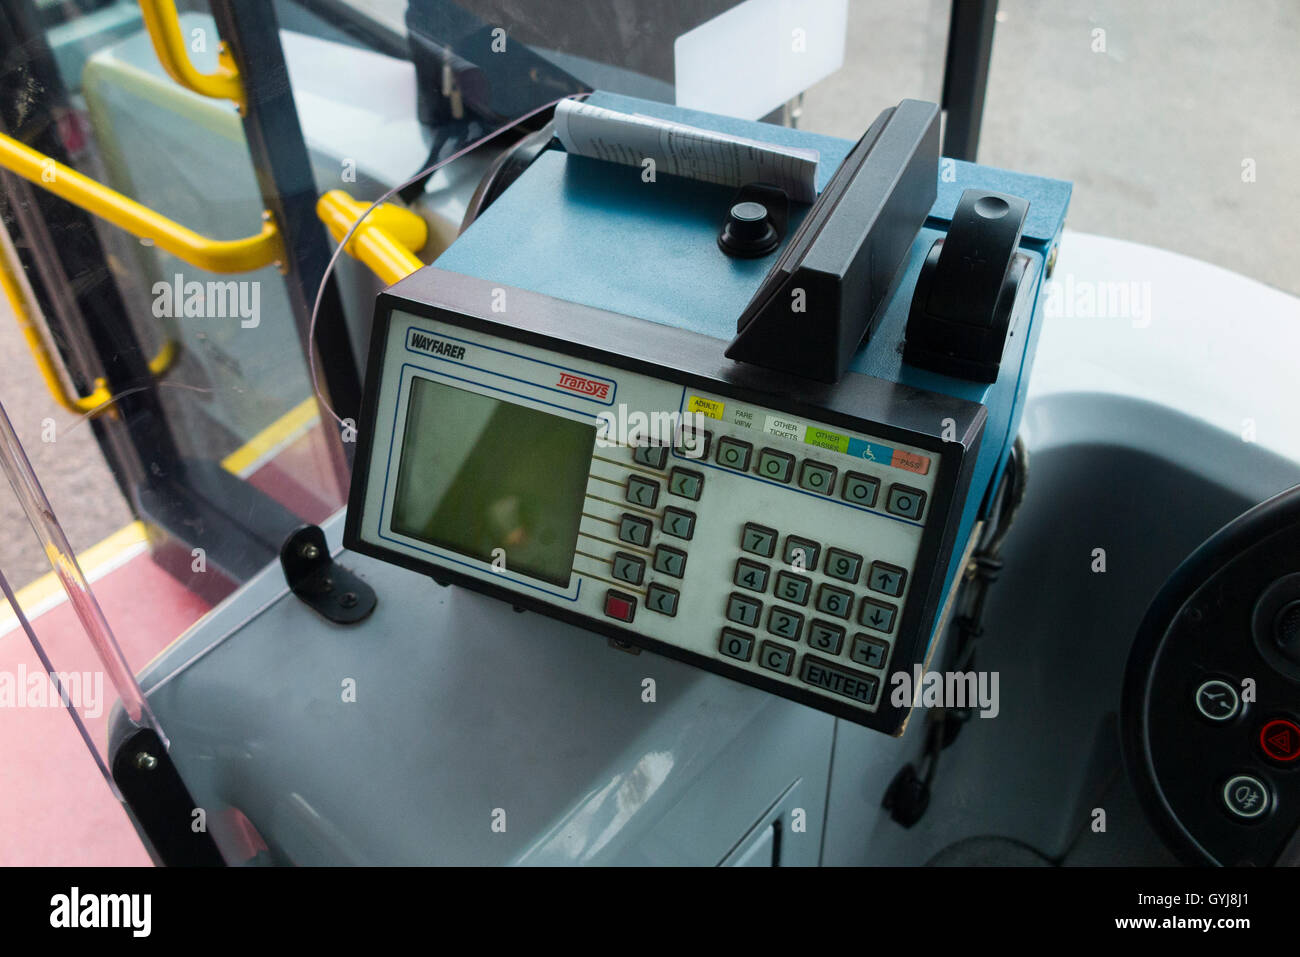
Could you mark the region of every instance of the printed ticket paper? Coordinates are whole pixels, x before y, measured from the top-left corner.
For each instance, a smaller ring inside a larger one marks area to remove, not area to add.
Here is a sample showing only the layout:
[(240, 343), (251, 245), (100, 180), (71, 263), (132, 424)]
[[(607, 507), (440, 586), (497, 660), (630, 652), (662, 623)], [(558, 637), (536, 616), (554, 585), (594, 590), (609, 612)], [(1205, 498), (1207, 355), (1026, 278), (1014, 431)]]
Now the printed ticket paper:
[(555, 112), (556, 134), (568, 152), (615, 163), (644, 168), (646, 159), (654, 160), (654, 171), (737, 188), (754, 183), (767, 183), (780, 187), (796, 202), (811, 203), (816, 199), (815, 177), (820, 154), (815, 150), (778, 146), (638, 114), (628, 114), (568, 99), (559, 102)]

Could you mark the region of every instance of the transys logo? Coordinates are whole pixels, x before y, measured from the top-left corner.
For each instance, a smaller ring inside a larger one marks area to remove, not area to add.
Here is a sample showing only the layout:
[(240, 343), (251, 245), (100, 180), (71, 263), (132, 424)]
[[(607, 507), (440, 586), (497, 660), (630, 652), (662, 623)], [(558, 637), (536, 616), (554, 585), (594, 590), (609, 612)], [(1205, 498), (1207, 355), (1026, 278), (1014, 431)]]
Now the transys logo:
[(556, 384), (558, 388), (573, 392), (581, 395), (603, 400), (608, 398), (611, 387), (611, 383), (604, 381), (586, 378), (562, 371)]

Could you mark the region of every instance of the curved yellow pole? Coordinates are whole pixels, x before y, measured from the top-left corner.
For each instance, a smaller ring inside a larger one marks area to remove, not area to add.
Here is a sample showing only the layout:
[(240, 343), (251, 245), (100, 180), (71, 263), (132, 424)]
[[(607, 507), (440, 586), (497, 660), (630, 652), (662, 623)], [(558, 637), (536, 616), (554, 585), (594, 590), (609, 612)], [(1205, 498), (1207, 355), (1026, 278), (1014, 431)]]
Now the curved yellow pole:
[[(363, 262), (387, 284), (392, 285), (425, 265), (415, 254), (428, 241), (428, 225), (417, 213), (393, 204), (383, 204), (375, 209), (363, 222), (346, 246), (346, 252)], [(319, 199), (316, 207), (317, 215), (339, 243), (371, 204), (358, 202), (343, 190), (330, 190)]]
[(206, 74), (197, 70), (190, 59), (174, 0), (139, 0), (144, 22), (160, 62), (166, 72), (179, 84), (201, 95), (234, 101), (243, 113), (246, 103), (243, 85), (236, 67), (224, 43), (219, 46), (217, 73)]
[(266, 212), (259, 234), (235, 240), (215, 240), (201, 235), (6, 135), (0, 133), (0, 166), (140, 238), (144, 239), (198, 268), (217, 273), (240, 273), (254, 270), (284, 260), (280, 236), (270, 214)]

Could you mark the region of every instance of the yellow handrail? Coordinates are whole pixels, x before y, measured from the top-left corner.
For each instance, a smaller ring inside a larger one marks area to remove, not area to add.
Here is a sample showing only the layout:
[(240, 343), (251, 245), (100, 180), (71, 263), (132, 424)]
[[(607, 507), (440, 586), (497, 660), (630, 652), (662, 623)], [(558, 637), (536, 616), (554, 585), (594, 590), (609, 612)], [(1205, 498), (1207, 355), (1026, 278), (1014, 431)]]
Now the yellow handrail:
[(212, 74), (205, 74), (195, 68), (189, 56), (174, 0), (139, 0), (144, 22), (159, 60), (165, 71), (179, 84), (201, 95), (219, 99), (229, 99), (236, 103), (242, 113), (246, 106), (245, 91), (236, 66), (224, 42), (220, 42), (218, 56), (218, 70)]
[(215, 240), (199, 234), (0, 132), (0, 166), (140, 238), (152, 241), (154, 245), (201, 269), (217, 273), (242, 273), (283, 261), (284, 255), (280, 236), (270, 212), (264, 212), (262, 228), (258, 234), (234, 240)]
[[(112, 395), (103, 377), (96, 377), (91, 395), (76, 397), (66, 388), (38, 326), (32, 319), (25, 291), (11, 262), (8, 248), (0, 248), (0, 286), (9, 302), (21, 332), (49, 392), (58, 405), (75, 415), (113, 410)], [(150, 371), (156, 376), (162, 375), (173, 363), (177, 354), (177, 345), (169, 339), (149, 364)]]
[[(425, 265), (414, 253), (423, 248), (428, 238), (428, 225), (417, 213), (393, 204), (382, 204), (368, 216), (347, 244), (346, 252), (363, 262), (386, 283), (392, 285)], [(336, 241), (340, 242), (370, 204), (356, 201), (344, 190), (327, 191), (318, 201), (316, 208), (318, 216), (327, 227)]]

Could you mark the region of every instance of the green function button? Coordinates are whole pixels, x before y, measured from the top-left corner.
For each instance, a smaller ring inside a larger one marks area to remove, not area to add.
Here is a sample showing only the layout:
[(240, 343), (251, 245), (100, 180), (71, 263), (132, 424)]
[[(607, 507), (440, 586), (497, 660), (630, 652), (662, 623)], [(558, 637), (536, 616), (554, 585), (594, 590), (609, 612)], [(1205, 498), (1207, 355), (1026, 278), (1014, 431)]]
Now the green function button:
[(795, 460), (793, 455), (764, 447), (759, 453), (757, 469), (759, 476), (774, 481), (782, 483), (789, 483), (793, 475)]
[(742, 661), (749, 661), (752, 656), (754, 643), (754, 636), (731, 628), (723, 628), (718, 650), (725, 656)]
[(753, 523), (747, 523), (743, 528), (741, 540), (741, 550), (766, 558), (770, 558), (774, 555), (778, 534), (776, 530)]
[(683, 578), (687, 555), (684, 551), (661, 545), (655, 550), (653, 564), (655, 571), (678, 578)]
[(863, 635), (855, 635), (850, 653), (850, 658), (859, 664), (876, 669), (882, 669), (888, 656), (889, 647), (886, 642)]
[(669, 506), (665, 508), (662, 520), (662, 528), (665, 534), (679, 539), (688, 540), (692, 539), (696, 517), (695, 513)]
[(670, 473), (668, 488), (672, 494), (694, 500), (699, 500), (704, 482), (704, 477), (701, 473), (685, 469), (673, 468)]
[(867, 583), (870, 589), (897, 597), (902, 593), (907, 573), (905, 569), (882, 562), (873, 562), (870, 567)]
[(825, 575), (852, 584), (856, 584), (860, 575), (863, 559), (860, 555), (832, 547), (828, 549), (825, 566)]
[(769, 575), (769, 566), (743, 559), (739, 559), (736, 565), (733, 582), (740, 587), (759, 592), (764, 592), (767, 587)]
[(665, 467), (669, 447), (661, 445), (642, 445), (634, 448), (633, 459), (635, 463), (657, 470)]
[(783, 552), (783, 561), (793, 569), (803, 571), (816, 571), (821, 548), (819, 543), (795, 536), (787, 536)]
[(879, 684), (877, 677), (869, 674), (860, 673), (806, 654), (801, 667), (800, 679), (805, 683), (868, 705), (874, 702)]
[(732, 593), (729, 597), (726, 608), (726, 616), (727, 620), (749, 627), (756, 627), (760, 619), (762, 608), (762, 603), (747, 596), (736, 593)]
[(639, 585), (643, 582), (646, 565), (644, 559), (624, 552), (616, 552), (612, 562), (612, 574), (615, 579), (635, 585)]
[(630, 475), (626, 490), (626, 501), (647, 508), (654, 508), (658, 499), (660, 488), (659, 482), (636, 475)]
[(648, 588), (646, 596), (646, 607), (651, 610), (667, 616), (676, 616), (679, 597), (678, 591), (658, 583), (652, 583)]
[(853, 604), (853, 596), (851, 592), (828, 585), (821, 585), (818, 590), (815, 606), (818, 611), (841, 618), (848, 618), (852, 610)]
[(647, 546), (649, 542), (652, 528), (652, 524), (648, 519), (624, 513), (620, 518), (618, 529), (618, 538), (622, 541), (641, 546)]
[(804, 619), (803, 615), (795, 611), (773, 606), (769, 613), (767, 629), (770, 633), (792, 641), (797, 641)]
[(926, 493), (920, 490), (899, 484), (895, 484), (890, 487), (887, 497), (886, 510), (890, 513), (902, 517), (915, 520), (919, 519), (925, 504)]
[(765, 640), (760, 647), (758, 662), (761, 667), (785, 675), (790, 675), (792, 668), (795, 654), (794, 650)]
[(838, 655), (843, 645), (846, 632), (843, 627), (824, 621), (815, 619), (810, 623), (807, 641), (811, 648), (833, 655)]
[(860, 607), (858, 620), (862, 625), (887, 634), (893, 630), (897, 611), (896, 606), (864, 597)]
[(811, 584), (811, 579), (783, 571), (777, 574), (774, 594), (777, 599), (799, 605), (807, 605)]
[(805, 460), (800, 466), (798, 482), (799, 487), (809, 491), (821, 494), (830, 494), (833, 490), (835, 484), (836, 468), (809, 460)]
[(873, 507), (876, 502), (880, 486), (879, 480), (873, 477), (853, 472), (848, 472), (845, 477), (841, 498), (847, 502), (865, 507)]
[(717, 464), (733, 469), (744, 471), (748, 470), (753, 448), (750, 444), (728, 437), (722, 437), (718, 440), (715, 458)]

